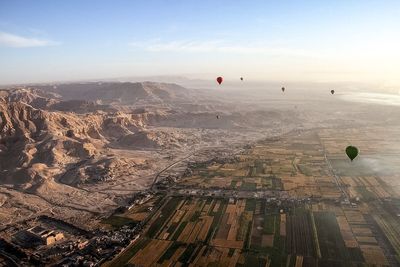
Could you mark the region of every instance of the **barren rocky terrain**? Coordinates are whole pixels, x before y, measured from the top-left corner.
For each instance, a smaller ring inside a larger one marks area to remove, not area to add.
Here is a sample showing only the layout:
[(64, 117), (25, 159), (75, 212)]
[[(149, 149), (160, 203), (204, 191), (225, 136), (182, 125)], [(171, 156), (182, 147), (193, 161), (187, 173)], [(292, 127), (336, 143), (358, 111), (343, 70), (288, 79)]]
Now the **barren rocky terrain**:
[(282, 111), (246, 103), (237, 103), (225, 94), (216, 95), (214, 91), (189, 89), (173, 84), (147, 82), (139, 83), (121, 83), (115, 82), (103, 83), (94, 82), (65, 84), (24, 86), (0, 90), (0, 221), (3, 226), (41, 214), (48, 214), (85, 227), (86, 218), (103, 217), (122, 204), (126, 204), (135, 192), (149, 188), (158, 172), (173, 163), (182, 160), (184, 170), (185, 162), (204, 156), (201, 152), (211, 148), (217, 155), (219, 151), (233, 151), (249, 141), (290, 130), (297, 124), (297, 113), (293, 110)]

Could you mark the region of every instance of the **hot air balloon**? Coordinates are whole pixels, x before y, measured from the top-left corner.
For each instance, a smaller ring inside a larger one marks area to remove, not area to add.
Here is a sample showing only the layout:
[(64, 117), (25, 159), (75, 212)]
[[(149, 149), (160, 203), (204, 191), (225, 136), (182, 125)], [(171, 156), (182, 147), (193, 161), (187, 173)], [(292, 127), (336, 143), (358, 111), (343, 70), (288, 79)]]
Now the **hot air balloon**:
[(216, 115), (216, 118), (219, 119), (221, 117), (218, 115)]
[(220, 76), (216, 78), (216, 80), (220, 85), (223, 81), (223, 78)]
[(285, 91), (285, 87), (283, 87), (281, 89), (283, 93)]
[(358, 155), (359, 151), (357, 147), (353, 146), (348, 146), (345, 151), (347, 155), (350, 159), (352, 162)]
[(330, 91), (332, 95), (333, 94), (335, 93), (335, 90), (332, 90)]
[(243, 77), (240, 77), (240, 80), (243, 81)]

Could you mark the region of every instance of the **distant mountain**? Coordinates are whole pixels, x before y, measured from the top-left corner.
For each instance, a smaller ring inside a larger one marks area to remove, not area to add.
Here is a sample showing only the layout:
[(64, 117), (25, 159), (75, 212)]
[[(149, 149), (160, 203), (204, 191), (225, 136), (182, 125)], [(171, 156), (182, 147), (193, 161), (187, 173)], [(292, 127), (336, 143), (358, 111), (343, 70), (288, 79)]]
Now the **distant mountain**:
[(176, 101), (188, 99), (192, 95), (190, 90), (184, 88), (176, 84), (147, 82), (136, 83), (126, 82), (122, 83), (114, 82), (99, 82), (95, 83), (79, 83), (67, 84), (34, 86), (43, 91), (59, 94), (63, 100), (80, 100), (93, 101), (100, 104), (112, 104), (129, 105), (136, 104), (141, 102), (158, 103)]
[(53, 104), (48, 107), (49, 110), (80, 113), (89, 113), (99, 111), (111, 112), (115, 112), (118, 110), (114, 108), (113, 108), (109, 105), (105, 105), (97, 104), (93, 101), (79, 100), (69, 100), (65, 101), (61, 101)]

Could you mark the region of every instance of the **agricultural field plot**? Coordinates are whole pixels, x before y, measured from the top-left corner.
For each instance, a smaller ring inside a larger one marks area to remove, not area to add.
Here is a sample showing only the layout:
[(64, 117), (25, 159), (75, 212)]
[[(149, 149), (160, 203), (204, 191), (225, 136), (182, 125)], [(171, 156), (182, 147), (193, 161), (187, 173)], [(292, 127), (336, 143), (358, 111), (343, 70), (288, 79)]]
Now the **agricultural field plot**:
[[(236, 162), (205, 164), (200, 164), (191, 169), (191, 173), (178, 181), (176, 187), (190, 193), (190, 189), (207, 189), (214, 194), (195, 196), (182, 193), (165, 195), (147, 223), (143, 235), (112, 262), (119, 266), (126, 264), (134, 266), (289, 266), (397, 266), (400, 262), (400, 230), (399, 226), (400, 204), (396, 187), (388, 182), (396, 178), (360, 170), (357, 164), (350, 164), (343, 153), (336, 149), (336, 145), (344, 145), (348, 141), (327, 137), (331, 133), (324, 129), (319, 132), (306, 132), (305, 134), (260, 142), (236, 156)], [(249, 192), (272, 191), (280, 192), (282, 197), (261, 198), (257, 195), (226, 195), (223, 189)], [(145, 217), (144, 208), (136, 208), (121, 217), (136, 221)], [(373, 153), (379, 152), (379, 146), (375, 145), (362, 151)], [(356, 134), (357, 130), (353, 129), (351, 133)]]
[(324, 154), (324, 149), (317, 133), (310, 132), (302, 136), (298, 136), (294, 142), (288, 137), (272, 141), (261, 141), (252, 148), (248, 149), (242, 154), (237, 156), (237, 162), (233, 163), (218, 164), (214, 164), (210, 166), (200, 165), (192, 170), (190, 175), (182, 178), (178, 183), (180, 186), (213, 189), (223, 189), (249, 191), (262, 190), (283, 190), (293, 197), (320, 197), (332, 199), (336, 199), (340, 197), (342, 193), (337, 187)]
[[(336, 174), (340, 176), (349, 187), (349, 192), (352, 197), (359, 197), (365, 200), (372, 200), (376, 198), (400, 197), (400, 182), (399, 178), (400, 166), (400, 153), (397, 146), (389, 144), (397, 144), (400, 131), (399, 127), (367, 127), (365, 128), (327, 129), (323, 129), (318, 132), (321, 142), (325, 149), (328, 158)], [(344, 153), (344, 148), (351, 144), (359, 148), (359, 156), (352, 162), (348, 159)]]
[[(383, 252), (379, 246), (361, 213), (350, 210), (343, 210), (339, 207), (326, 205), (320, 210), (316, 210), (310, 205), (298, 205), (287, 207), (283, 211), (265, 200), (245, 199), (200, 198), (168, 197), (163, 202), (164, 204), (150, 221), (146, 233), (127, 250), (118, 257), (114, 262), (120, 264), (132, 264), (136, 266), (170, 266), (175, 264), (193, 266), (350, 266), (357, 266), (365, 263), (387, 265), (387, 261)], [(352, 230), (354, 226), (354, 237)]]
[(257, 190), (261, 189), (270, 190), (278, 190), (282, 189), (282, 185), (280, 179), (270, 173), (269, 169), (271, 163), (267, 160), (255, 160), (253, 161), (249, 161), (241, 162), (236, 165), (230, 164), (226, 164), (214, 165), (208, 168), (199, 168), (195, 169), (193, 174), (189, 177), (186, 177), (180, 180), (179, 184), (187, 186), (202, 188), (217, 188), (226, 189), (249, 190)]
[(339, 175), (355, 177), (356, 176), (388, 176), (398, 174), (400, 170), (400, 162), (398, 158), (399, 154), (395, 155), (390, 155), (380, 156), (373, 154), (369, 155), (365, 155), (365, 151), (362, 158), (358, 158), (351, 162), (344, 156), (342, 151), (342, 158), (339, 158), (339, 155), (333, 155), (329, 157), (333, 166), (335, 170)]
[(143, 221), (146, 220), (153, 210), (154, 206), (158, 205), (161, 200), (161, 196), (154, 196), (143, 203), (139, 205), (134, 206), (130, 209), (125, 210), (117, 212), (102, 221), (102, 224), (109, 228), (113, 229), (117, 229), (125, 225), (134, 225)]
[[(194, 198), (172, 197), (167, 199), (150, 223), (145, 235), (135, 242), (134, 246), (128, 249), (114, 260), (113, 264), (135, 264), (141, 266), (161, 266), (173, 263), (190, 263), (197, 266), (206, 266), (210, 264), (224, 263), (228, 266), (252, 266), (256, 261), (264, 266), (268, 263), (275, 263), (286, 262), (288, 258), (284, 248), (286, 228), (285, 219), (280, 219), (285, 215), (276, 210), (268, 207), (266, 201), (240, 199), (200, 198)], [(154, 248), (158, 252), (151, 255), (152, 260), (144, 262)]]
[(342, 178), (343, 183), (347, 186), (350, 198), (357, 198), (361, 199), (366, 202), (375, 200), (380, 199), (386, 199), (396, 195), (392, 187), (389, 186), (381, 177), (377, 176), (358, 176), (350, 177), (346, 176)]
[(396, 218), (384, 211), (380, 211), (382, 212), (379, 214), (373, 214), (372, 216), (379, 227), (381, 231), (385, 236), (391, 245), (392, 251), (397, 261), (400, 262), (400, 229), (399, 222), (398, 218)]
[(113, 215), (109, 217), (103, 220), (102, 219), (102, 224), (112, 229), (116, 229), (120, 228), (125, 225), (135, 225), (135, 222), (131, 219), (126, 217), (115, 215)]
[(398, 147), (391, 145), (397, 143), (400, 132), (400, 127), (382, 127), (374, 126), (372, 127), (342, 128), (318, 129), (318, 134), (329, 156), (343, 155), (343, 147), (350, 145), (350, 144), (360, 148), (360, 155), (399, 155)]
[(321, 211), (323, 212), (314, 212), (313, 217), (315, 222), (316, 230), (316, 234), (318, 238), (318, 245), (321, 257), (321, 261), (326, 263), (328, 266), (340, 264), (338, 265), (342, 266), (350, 266), (354, 263), (359, 264), (365, 262), (359, 247), (347, 247), (345, 241), (342, 236), (339, 225), (336, 218), (335, 214), (331, 212)]
[(296, 209), (293, 213), (286, 216), (287, 229), (286, 242), (286, 248), (289, 254), (295, 254), (299, 254), (297, 255), (316, 257), (318, 254), (316, 246), (316, 237), (314, 232), (313, 223), (313, 219), (309, 210), (301, 209)]

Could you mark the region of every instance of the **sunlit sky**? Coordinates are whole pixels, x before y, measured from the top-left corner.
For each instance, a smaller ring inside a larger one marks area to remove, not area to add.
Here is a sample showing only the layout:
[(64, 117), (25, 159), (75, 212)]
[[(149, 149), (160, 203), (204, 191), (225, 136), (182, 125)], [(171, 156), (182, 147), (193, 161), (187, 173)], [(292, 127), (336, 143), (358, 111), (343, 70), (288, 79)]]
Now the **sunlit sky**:
[(361, 82), (400, 86), (400, 1), (354, 1), (348, 0), (338, 1), (193, 1), (189, 0), (175, 1), (103, 1), (97, 0), (73, 1), (34, 1), (0, 0), (0, 84), (17, 83), (160, 75), (175, 75), (206, 79), (220, 75), (229, 78), (243, 76), (251, 80), (319, 82)]

